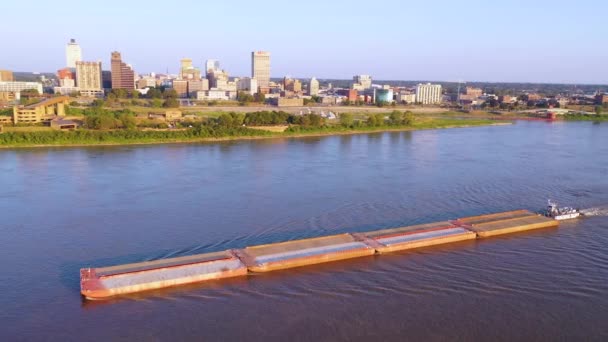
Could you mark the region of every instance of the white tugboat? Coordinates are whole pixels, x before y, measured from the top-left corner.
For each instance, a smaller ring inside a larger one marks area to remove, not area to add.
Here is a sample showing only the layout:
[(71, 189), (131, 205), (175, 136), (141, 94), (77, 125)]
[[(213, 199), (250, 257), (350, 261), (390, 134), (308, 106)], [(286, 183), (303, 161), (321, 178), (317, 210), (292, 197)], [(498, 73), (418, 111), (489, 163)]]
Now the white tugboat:
[(558, 205), (550, 200), (548, 200), (548, 204), (547, 209), (545, 213), (545, 216), (553, 218), (556, 220), (565, 220), (577, 218), (581, 215), (580, 210), (569, 207), (565, 207), (559, 208)]

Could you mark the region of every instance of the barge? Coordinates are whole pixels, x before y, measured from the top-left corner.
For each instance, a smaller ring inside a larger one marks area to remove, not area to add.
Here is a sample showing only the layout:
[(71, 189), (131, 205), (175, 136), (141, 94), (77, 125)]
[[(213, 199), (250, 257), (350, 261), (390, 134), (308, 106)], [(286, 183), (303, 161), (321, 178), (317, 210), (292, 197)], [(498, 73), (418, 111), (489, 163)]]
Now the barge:
[(175, 286), (215, 279), (219, 279), (247, 275), (247, 267), (238, 259), (231, 250), (222, 252), (210, 253), (144, 262), (99, 268), (86, 268), (80, 270), (82, 295), (91, 300), (104, 299), (118, 295)]
[(249, 256), (251, 261), (249, 262), (248, 269), (253, 272), (265, 272), (316, 264), (371, 255), (375, 254), (375, 249), (361, 241), (357, 241), (351, 234), (342, 234), (338, 235), (292, 241), (248, 247), (241, 251), (242, 255)]
[(560, 221), (524, 210), (506, 212), (462, 218), (452, 221), (446, 221), (360, 233), (343, 234), (247, 247), (243, 249), (225, 251), (99, 268), (85, 268), (80, 270), (81, 286), (81, 293), (87, 300), (105, 299), (120, 295), (187, 284), (231, 277), (244, 276), (251, 272), (267, 272), (360, 257), (393, 252), (479, 238), (483, 238), (535, 229), (557, 227)]
[(479, 238), (485, 238), (500, 235), (508, 234), (536, 229), (557, 227), (560, 223), (556, 220), (545, 217), (527, 210), (517, 210), (508, 212), (470, 217), (462, 218), (452, 222), (455, 224), (468, 229), (476, 233)]
[(409, 249), (425, 247), (442, 244), (466, 240), (472, 240), (476, 238), (476, 234), (469, 230), (458, 226), (448, 221), (404, 227), (368, 232), (362, 235), (376, 242), (375, 248), (378, 253), (387, 253)]

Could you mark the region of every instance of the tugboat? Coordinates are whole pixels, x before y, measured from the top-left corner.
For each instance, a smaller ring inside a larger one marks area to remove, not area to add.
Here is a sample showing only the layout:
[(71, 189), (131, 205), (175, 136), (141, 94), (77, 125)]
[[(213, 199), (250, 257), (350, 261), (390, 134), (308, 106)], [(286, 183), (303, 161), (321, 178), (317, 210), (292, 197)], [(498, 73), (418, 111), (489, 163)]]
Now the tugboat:
[(560, 208), (555, 202), (548, 200), (548, 205), (546, 210), (544, 214), (545, 216), (550, 217), (556, 220), (565, 220), (577, 218), (582, 215), (580, 211), (576, 209), (569, 207), (564, 207)]

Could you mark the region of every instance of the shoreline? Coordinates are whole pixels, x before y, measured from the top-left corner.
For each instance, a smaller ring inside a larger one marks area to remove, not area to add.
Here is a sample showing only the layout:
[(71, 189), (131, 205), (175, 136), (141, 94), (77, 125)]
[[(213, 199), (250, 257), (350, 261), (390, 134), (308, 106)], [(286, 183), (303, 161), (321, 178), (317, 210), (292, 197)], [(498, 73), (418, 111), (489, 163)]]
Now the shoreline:
[(392, 128), (385, 128), (365, 130), (331, 131), (326, 132), (294, 133), (272, 133), (268, 135), (252, 136), (231, 136), (216, 138), (206, 138), (190, 139), (142, 142), (111, 142), (89, 143), (85, 144), (79, 143), (69, 144), (41, 144), (19, 145), (0, 145), (0, 150), (36, 148), (43, 148), (56, 147), (60, 148), (81, 147), (127, 146), (132, 146), (139, 145), (143, 146), (150, 145), (163, 145), (184, 144), (211, 143), (233, 141), (263, 140), (278, 139), (292, 139), (316, 137), (355, 135), (375, 133), (396, 132), (419, 131), (446, 129), (480, 127), (495, 126), (503, 126), (512, 125), (512, 122), (500, 122), (498, 123), (468, 124), (458, 125), (451, 125), (423, 128), (410, 127)]

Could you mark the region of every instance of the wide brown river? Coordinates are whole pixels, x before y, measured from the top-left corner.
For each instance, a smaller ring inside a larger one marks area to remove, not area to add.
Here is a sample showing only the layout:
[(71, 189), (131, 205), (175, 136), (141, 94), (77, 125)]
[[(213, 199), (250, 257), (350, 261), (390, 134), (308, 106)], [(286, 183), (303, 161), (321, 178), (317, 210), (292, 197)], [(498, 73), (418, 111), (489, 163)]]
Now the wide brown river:
[[(520, 122), (512, 126), (502, 126), (298, 139), (281, 139), (210, 144), (0, 150), (0, 340), (107, 341), (487, 341), (607, 341), (608, 333), (608, 124)], [(105, 302), (84, 302), (79, 293), (79, 269), (193, 254), (293, 239), (402, 226), (506, 210), (543, 208), (548, 197), (564, 205), (594, 209), (594, 216), (561, 224), (560, 228), (333, 263), (145, 293)]]

